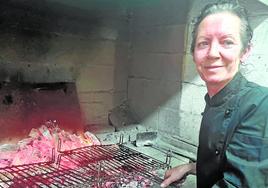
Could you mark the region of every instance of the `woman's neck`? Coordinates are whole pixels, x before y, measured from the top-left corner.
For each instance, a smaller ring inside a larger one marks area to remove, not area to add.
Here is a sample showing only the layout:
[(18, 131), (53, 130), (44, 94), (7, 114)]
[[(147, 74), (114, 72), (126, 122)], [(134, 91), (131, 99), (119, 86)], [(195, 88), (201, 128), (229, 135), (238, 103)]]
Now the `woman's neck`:
[(219, 92), (234, 78), (237, 73), (237, 71), (234, 75), (227, 79), (220, 82), (214, 83), (216, 82), (212, 83), (214, 82), (206, 82), (206, 85), (209, 97), (211, 98)]
[(208, 86), (207, 84), (207, 89), (209, 97), (211, 98), (219, 92), (223, 87), (217, 87), (219, 86), (212, 87), (214, 86)]
[(218, 83), (215, 84), (207, 83), (206, 84), (209, 97), (211, 98), (223, 89), (229, 82), (228, 80), (228, 82)]

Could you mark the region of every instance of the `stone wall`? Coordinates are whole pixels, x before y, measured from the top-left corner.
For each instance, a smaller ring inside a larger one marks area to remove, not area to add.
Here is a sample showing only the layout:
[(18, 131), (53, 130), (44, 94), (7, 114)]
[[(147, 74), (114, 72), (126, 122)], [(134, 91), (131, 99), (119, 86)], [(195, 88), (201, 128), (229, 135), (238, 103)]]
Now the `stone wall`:
[(131, 10), (132, 20), (130, 27), (131, 29), (131, 46), (129, 60), (130, 68), (128, 82), (128, 98), (132, 113), (138, 118), (140, 123), (146, 127), (158, 130), (160, 134), (172, 136), (176, 137), (184, 132), (179, 123), (181, 118), (180, 114), (181, 92), (181, 81), (183, 69), (183, 65), (185, 50), (185, 33), (188, 11), (191, 1), (185, 1), (171, 0), (169, 1), (161, 0), (142, 7), (136, 7)]

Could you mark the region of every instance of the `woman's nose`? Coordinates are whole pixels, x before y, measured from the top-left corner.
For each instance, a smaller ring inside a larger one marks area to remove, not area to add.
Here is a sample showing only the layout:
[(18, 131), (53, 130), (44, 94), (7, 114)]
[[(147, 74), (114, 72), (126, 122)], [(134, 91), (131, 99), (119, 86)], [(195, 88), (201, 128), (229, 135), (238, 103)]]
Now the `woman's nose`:
[(210, 48), (208, 50), (208, 57), (214, 58), (218, 58), (220, 56), (219, 45), (217, 43), (213, 42), (210, 44)]

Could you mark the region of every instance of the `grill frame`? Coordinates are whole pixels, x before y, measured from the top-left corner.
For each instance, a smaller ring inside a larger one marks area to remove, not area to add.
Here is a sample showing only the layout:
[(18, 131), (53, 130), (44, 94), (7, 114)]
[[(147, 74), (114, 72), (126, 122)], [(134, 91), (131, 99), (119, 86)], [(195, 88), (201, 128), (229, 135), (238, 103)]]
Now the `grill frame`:
[[(60, 151), (60, 144), (59, 144), (57, 157), (55, 161), (55, 153), (52, 151), (52, 160), (47, 162), (6, 167), (4, 168), (0, 168), (0, 187), (24, 187), (72, 187), (83, 187), (84, 184), (87, 187), (106, 187), (108, 181), (117, 187), (119, 187), (126, 181), (137, 180), (140, 184), (148, 180), (154, 185), (159, 185), (163, 181), (155, 172), (158, 170), (163, 170), (170, 167), (168, 163), (165, 163), (132, 149), (122, 144), (98, 145), (89, 146), (66, 151)], [(73, 164), (70, 168), (66, 163)]]

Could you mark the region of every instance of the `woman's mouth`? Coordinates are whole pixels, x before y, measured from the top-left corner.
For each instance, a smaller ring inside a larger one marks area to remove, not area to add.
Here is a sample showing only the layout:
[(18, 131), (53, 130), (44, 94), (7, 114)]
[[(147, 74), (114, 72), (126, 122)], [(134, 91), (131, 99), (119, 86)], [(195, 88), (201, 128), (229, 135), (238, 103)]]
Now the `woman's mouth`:
[(220, 68), (224, 67), (219, 65), (218, 67), (218, 65), (214, 65), (212, 66), (205, 66), (205, 69), (212, 70)]

